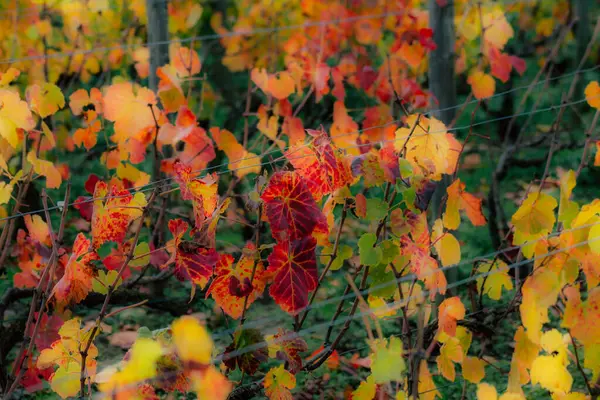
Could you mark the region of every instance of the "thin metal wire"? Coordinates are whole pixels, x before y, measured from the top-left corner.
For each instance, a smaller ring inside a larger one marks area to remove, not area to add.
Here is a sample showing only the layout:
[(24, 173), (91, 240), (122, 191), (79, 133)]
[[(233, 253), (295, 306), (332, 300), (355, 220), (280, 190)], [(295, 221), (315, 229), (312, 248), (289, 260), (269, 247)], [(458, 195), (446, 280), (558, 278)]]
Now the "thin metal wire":
[[(577, 104), (583, 103), (592, 98), (600, 97), (600, 95), (595, 95), (590, 97), (541, 109), (536, 109), (531, 111), (499, 117), (476, 123), (434, 131), (430, 131), (422, 134), (415, 133), (409, 137), (414, 138), (438, 133), (451, 132), (483, 125), (504, 120), (557, 110)], [(202, 173), (207, 173), (224, 166), (250, 160), (256, 158), (261, 158), (269, 154), (281, 153), (282, 149), (277, 149), (255, 157), (248, 157), (209, 167), (199, 171), (193, 171), (192, 173), (198, 176)], [(72, 206), (85, 204), (93, 202), (97, 200), (104, 200), (122, 198), (129, 195), (106, 196), (77, 201), (64, 205), (49, 207), (47, 211), (54, 211), (66, 206)], [(174, 181), (175, 177), (169, 177), (128, 189), (131, 193), (133, 191), (144, 192), (153, 190), (154, 186), (164, 182)], [(246, 169), (272, 165), (273, 161), (269, 161), (227, 170), (214, 172), (218, 176)], [(378, 144), (391, 143), (401, 140), (406, 140), (409, 136), (392, 139), (384, 140), (373, 143), (359, 144), (340, 148), (343, 150), (365, 147)], [(403, 121), (401, 120), (397, 120), (381, 125), (367, 128), (343, 134), (332, 136), (331, 139), (357, 134), (370, 130), (385, 127)], [(23, 216), (41, 213), (46, 210), (41, 209), (15, 214), (0, 219), (0, 222)], [(286, 158), (290, 161), (309, 157), (310, 155), (295, 157), (289, 157), (289, 153)], [(295, 151), (308, 146), (311, 144), (304, 144), (294, 148)], [(159, 193), (159, 194), (176, 189), (178, 189), (174, 187)], [(287, 150), (291, 150), (288, 146)]]
[[(375, 314), (380, 311), (387, 311), (391, 308), (398, 308), (412, 300), (419, 299), (426, 297), (429, 291), (424, 291), (418, 295), (410, 296), (400, 301), (387, 304), (383, 306), (371, 309), (367, 311), (356, 313), (352, 316), (350, 316), (327, 323), (317, 324), (293, 333), (283, 335), (269, 342), (264, 341), (251, 345), (247, 346), (240, 350), (235, 350), (226, 354), (222, 354), (214, 358), (213, 363), (219, 363), (240, 356), (244, 354), (265, 348), (270, 344), (277, 344), (295, 338), (302, 337), (314, 331), (345, 323), (367, 315)], [(458, 287), (476, 280), (500, 272), (504, 272), (549, 256), (565, 252), (590, 243), (600, 239), (600, 237), (578, 243), (565, 248), (557, 249), (535, 257), (508, 265), (500, 269), (479, 274), (456, 282), (447, 286), (447, 289)], [(122, 386), (117, 393), (134, 388), (142, 382)], [(177, 372), (172, 376), (176, 376), (181, 372)], [(162, 378), (167, 377), (163, 375)]]
[(102, 52), (114, 50), (135, 48), (146, 46), (151, 47), (174, 43), (200, 42), (208, 40), (246, 36), (258, 34), (270, 34), (307, 28), (325, 26), (349, 22), (354, 22), (372, 19), (379, 19), (391, 16), (398, 16), (405, 15), (407, 11), (389, 12), (380, 14), (362, 15), (328, 20), (312, 21), (301, 24), (267, 28), (259, 28), (229, 32), (221, 34), (209, 34), (196, 36), (180, 39), (176, 39), (161, 41), (149, 42), (142, 44), (127, 44), (94, 48), (89, 50), (77, 50), (70, 52), (64, 52), (38, 56), (31, 56), (1, 60), (0, 65), (9, 64), (25, 61), (39, 60), (53, 58), (62, 58), (77, 55), (92, 54), (98, 52)]
[[(402, 300), (386, 304), (386, 305), (357, 313), (352, 316), (348, 316), (326, 323), (317, 324), (301, 330), (296, 333), (283, 335), (270, 343), (277, 344), (298, 336), (301, 337), (314, 331), (342, 324), (373, 313), (382, 312), (398, 308), (412, 300), (423, 298), (432, 291), (424, 291), (418, 295), (410, 296)], [(600, 240), (600, 236), (567, 247), (548, 252), (547, 253), (501, 267), (496, 270), (480, 273), (447, 285), (445, 289), (450, 289), (458, 287), (499, 272), (505, 272), (543, 258), (565, 252), (596, 241)], [(241, 350), (235, 350), (226, 354), (221, 355), (215, 358), (215, 362), (225, 361), (253, 351), (268, 347), (267, 341), (245, 347)], [(427, 275), (444, 270), (444, 268), (440, 268)], [(396, 280), (396, 282), (402, 282), (402, 278)]]

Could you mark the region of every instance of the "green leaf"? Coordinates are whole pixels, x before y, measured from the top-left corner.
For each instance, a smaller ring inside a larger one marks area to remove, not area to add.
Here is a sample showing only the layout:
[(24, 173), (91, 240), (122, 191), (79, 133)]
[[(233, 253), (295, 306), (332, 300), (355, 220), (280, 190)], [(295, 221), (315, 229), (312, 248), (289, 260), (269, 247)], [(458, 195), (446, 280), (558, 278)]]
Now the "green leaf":
[(109, 255), (111, 254), (113, 249), (117, 249), (118, 245), (116, 242), (110, 241), (106, 241), (108, 242), (104, 242), (98, 249), (97, 252), (98, 256), (102, 259), (104, 259)]
[(376, 235), (372, 233), (366, 233), (361, 236), (358, 242), (360, 260), (361, 264), (366, 265), (373, 266), (378, 265), (381, 261), (383, 256), (381, 248), (377, 247), (372, 247), (376, 244), (377, 239)]
[(411, 178), (413, 175), (413, 167), (410, 163), (410, 162), (405, 159), (401, 158), (398, 159), (400, 174), (403, 179)]
[[(107, 272), (103, 270), (100, 270), (97, 277), (94, 278), (92, 282), (92, 290), (101, 294), (108, 294), (108, 287), (114, 283), (117, 277), (118, 273), (115, 269)], [(122, 278), (119, 278), (115, 287), (119, 287), (122, 282)]]
[(403, 187), (398, 190), (398, 192), (400, 196), (401, 202), (404, 202), (407, 208), (412, 209), (414, 209), (414, 206), (416, 198), (416, 193), (415, 188), (411, 186), (412, 187)]
[(393, 271), (387, 270), (387, 264), (381, 264), (376, 267), (371, 269), (369, 273), (370, 285), (370, 294), (377, 297), (387, 298), (393, 296), (397, 289), (396, 278)]
[(398, 245), (394, 241), (390, 240), (387, 240), (380, 243), (380, 247), (382, 248), (382, 263), (387, 265), (391, 262), (400, 254)]
[(387, 339), (380, 339), (376, 342), (374, 354), (371, 357), (371, 371), (376, 384), (384, 384), (392, 381), (401, 382), (403, 379), (403, 374), (406, 368), (406, 366), (402, 355), (403, 351), (402, 341), (396, 337), (390, 337), (388, 346)]
[(139, 328), (137, 332), (138, 336), (136, 337), (141, 338), (147, 338), (151, 339), (153, 338), (153, 334), (151, 330), (147, 327), (145, 326), (143, 326)]
[[(129, 265), (133, 267), (143, 267), (147, 265), (150, 261), (150, 250), (149, 246), (147, 242), (142, 242), (137, 245), (134, 251), (134, 258), (130, 261)], [(137, 257), (144, 255), (138, 259)]]
[(388, 210), (388, 204), (380, 199), (376, 198), (368, 199), (366, 200), (367, 206), (366, 219), (372, 221), (377, 221), (381, 220), (387, 216)]
[(353, 253), (352, 249), (350, 246), (346, 245), (343, 245), (339, 246), (336, 258), (333, 261), (330, 267), (330, 270), (334, 270), (332, 271), (339, 270), (343, 265), (344, 261), (352, 257)]

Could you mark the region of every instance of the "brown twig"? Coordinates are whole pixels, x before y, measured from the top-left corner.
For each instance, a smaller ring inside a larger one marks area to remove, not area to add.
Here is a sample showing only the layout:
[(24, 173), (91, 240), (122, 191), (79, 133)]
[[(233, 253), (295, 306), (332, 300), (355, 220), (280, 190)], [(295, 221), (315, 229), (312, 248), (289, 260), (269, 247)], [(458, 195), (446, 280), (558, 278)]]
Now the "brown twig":
[(308, 304), (307, 309), (305, 310), (296, 327), (296, 331), (300, 330), (307, 317), (311, 306), (314, 301), (318, 291), (324, 279), (331, 267), (337, 255), (341, 235), (343, 228), (347, 215), (348, 201), (346, 200), (343, 207), (338, 228), (333, 248), (332, 253), (329, 258), (329, 260), (325, 268), (322, 272), (317, 283), (317, 285), (310, 298)]
[(138, 307), (147, 303), (149, 299), (145, 299), (137, 303), (127, 306), (125, 306), (107, 314), (104, 319), (107, 319), (114, 316), (123, 311), (134, 308)]
[(587, 153), (590, 146), (593, 140), (593, 133), (598, 122), (600, 115), (600, 110), (597, 110), (594, 116), (591, 124), (589, 128), (586, 132), (586, 140), (584, 146), (580, 163), (576, 171), (575, 176), (577, 180), (583, 168), (586, 163)]
[(84, 349), (80, 349), (81, 361), (80, 384), (80, 396), (85, 396), (86, 369), (86, 362), (89, 350), (98, 331), (102, 322), (106, 317), (110, 300), (116, 289), (117, 282), (134, 256), (135, 246), (136, 248), (143, 226), (144, 226), (143, 222), (150, 210), (153, 202), (159, 190), (157, 187), (153, 192), (148, 200), (147, 204), (144, 208), (129, 251), (118, 272), (113, 283), (108, 286), (108, 291), (106, 295), (101, 309)]
[[(356, 298), (352, 305), (347, 319), (339, 333), (321, 357), (306, 365), (303, 369), (310, 371), (319, 367), (335, 350), (343, 337), (349, 328), (359, 304), (360, 299)], [(346, 297), (352, 289), (351, 285), (347, 284), (341, 300), (332, 319), (325, 338), (325, 344), (328, 344), (332, 334), (334, 323), (341, 314)], [(361, 292), (365, 290), (370, 268), (365, 265), (361, 265), (351, 279), (355, 279), (359, 272), (363, 272), (359, 288)], [(382, 232), (387, 220), (387, 215), (380, 220), (376, 230), (376, 240), (372, 247), (375, 247), (378, 243)], [(388, 183), (385, 190), (384, 199), (388, 203), (388, 207), (394, 202), (396, 195), (396, 191), (390, 196), (392, 185)]]
[(577, 349), (577, 346), (573, 337), (569, 331), (569, 336), (571, 340), (571, 342), (573, 346), (573, 353), (575, 357), (576, 365), (581, 375), (584, 380), (585, 384), (590, 395), (594, 395), (594, 390), (591, 385), (589, 380), (584, 370), (579, 357)]
[[(62, 211), (58, 238), (54, 234), (48, 208), (48, 199), (45, 189), (42, 193), (42, 201), (44, 206), (47, 223), (52, 244), (52, 253), (44, 269), (34, 292), (25, 328), (25, 338), (21, 345), (13, 370), (13, 374), (15, 378), (5, 395), (8, 399), (18, 386), (24, 374), (27, 367), (26, 359), (31, 356), (33, 348), (34, 340), (38, 332), (48, 298), (52, 287), (54, 270), (59, 258), (58, 252), (64, 230), (70, 192), (70, 181), (67, 185), (64, 203), (65, 205)], [(38, 303), (38, 298), (41, 298), (40, 310), (31, 334), (29, 334)], [(42, 292), (42, 285), (47, 278), (45, 289)]]
[[(0, 238), (0, 248), (2, 248), (2, 252), (0, 256), (0, 272), (5, 266), (5, 262), (9, 252), (15, 227), (15, 218), (11, 218), (4, 226)], [(25, 182), (19, 187), (19, 191), (17, 195), (16, 202), (11, 215), (15, 216), (19, 212), (33, 178), (33, 168), (25, 178)]]
[[(258, 207), (257, 217), (257, 221), (255, 227), (255, 251), (259, 252), (260, 240), (260, 231), (262, 216), (262, 204)], [(245, 319), (245, 315), (247, 310), (249, 298), (252, 293), (252, 291), (245, 297), (240, 320), (240, 327), (244, 325)], [(250, 286), (251, 288), (255, 277), (257, 267), (260, 261), (260, 257), (259, 254), (255, 254), (255, 258), (253, 264), (250, 280)]]

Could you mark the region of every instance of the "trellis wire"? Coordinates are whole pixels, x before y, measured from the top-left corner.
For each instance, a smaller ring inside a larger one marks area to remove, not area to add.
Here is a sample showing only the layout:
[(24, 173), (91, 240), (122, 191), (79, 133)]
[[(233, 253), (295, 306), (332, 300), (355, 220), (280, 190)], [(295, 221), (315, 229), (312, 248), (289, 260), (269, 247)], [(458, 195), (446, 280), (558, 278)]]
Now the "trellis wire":
[[(557, 110), (577, 104), (583, 103), (592, 98), (599, 97), (600, 94), (589, 97), (540, 109), (495, 118), (458, 127), (454, 127), (436, 131), (430, 131), (420, 134), (415, 133), (404, 137), (379, 141), (374, 143), (368, 143), (342, 147), (340, 149), (345, 150), (370, 146), (375, 144), (392, 143), (397, 141), (439, 133), (451, 132), (483, 125), (508, 119)], [(79, 205), (93, 202), (97, 200), (104, 200), (127, 197), (131, 194), (126, 195), (106, 196), (77, 201), (68, 204), (52, 206), (47, 209), (51, 211), (57, 210), (63, 207)], [(130, 191), (145, 192), (151, 190), (160, 183), (172, 181), (176, 177), (169, 177), (128, 189)], [(283, 150), (277, 149), (259, 156), (243, 158), (239, 160), (229, 162), (206, 168), (200, 171), (206, 173), (223, 166), (230, 164), (235, 164), (255, 158), (261, 158), (268, 154), (278, 153)], [(252, 165), (215, 172), (218, 176), (246, 169), (265, 166), (272, 165), (273, 161), (268, 161)], [(333, 139), (341, 137), (361, 133), (370, 130), (389, 126), (402, 120), (396, 120), (382, 125), (367, 128), (331, 137)], [(44, 209), (39, 209), (26, 212), (18, 213), (0, 219), (0, 222), (23, 216), (41, 213), (45, 211)], [(309, 157), (309, 155), (294, 158), (286, 157), (289, 161)], [(311, 144), (304, 144), (295, 148), (294, 151), (308, 146)], [(173, 190), (173, 187), (159, 193)], [(192, 174), (198, 173), (199, 171), (193, 171)]]
[[(399, 301), (389, 303), (383, 306), (356, 313), (352, 316), (348, 316), (326, 323), (317, 324), (294, 333), (285, 334), (269, 342), (265, 341), (250, 345), (245, 347), (241, 350), (235, 350), (226, 354), (222, 354), (214, 358), (213, 363), (219, 363), (240, 356), (244, 354), (265, 348), (270, 344), (277, 344), (293, 338), (302, 337), (314, 331), (339, 325), (365, 316), (398, 308), (408, 303), (412, 300), (423, 298), (428, 295), (431, 291), (424, 291), (418, 295), (409, 296)], [(507, 265), (496, 270), (474, 275), (446, 286), (447, 290), (467, 284), (481, 278), (500, 272), (506, 272), (510, 270), (546, 257), (554, 255), (571, 250), (598, 240), (600, 240), (600, 237), (588, 240), (563, 248), (554, 250), (531, 258)], [(130, 385), (125, 385), (119, 389), (121, 391), (128, 390), (136, 387), (140, 382)], [(443, 271), (445, 269), (441, 268), (433, 272)], [(401, 282), (402, 277), (395, 282)], [(328, 351), (326, 346), (323, 351)], [(66, 381), (69, 378), (61, 378)]]

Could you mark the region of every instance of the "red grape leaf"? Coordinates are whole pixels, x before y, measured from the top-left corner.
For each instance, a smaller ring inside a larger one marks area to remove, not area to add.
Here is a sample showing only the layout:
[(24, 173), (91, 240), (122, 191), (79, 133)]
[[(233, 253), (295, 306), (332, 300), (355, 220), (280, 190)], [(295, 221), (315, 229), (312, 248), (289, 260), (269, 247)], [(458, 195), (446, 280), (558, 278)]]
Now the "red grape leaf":
[(301, 176), (305, 178), (306, 183), (316, 201), (319, 201), (324, 195), (329, 194), (345, 186), (353, 181), (353, 178), (348, 160), (343, 156), (339, 150), (332, 145), (330, 139), (324, 134), (313, 139), (310, 148), (303, 144), (292, 146), (285, 153), (287, 158)]
[[(171, 257), (167, 264), (175, 262), (175, 276), (181, 281), (187, 280), (199, 285), (204, 288), (213, 274), (214, 267), (218, 260), (219, 256), (215, 249), (210, 249), (202, 247), (192, 242), (183, 240), (183, 236), (188, 229), (188, 224), (181, 219), (169, 220), (168, 227), (174, 237), (174, 244), (175, 250), (172, 252)], [(195, 284), (192, 288), (192, 297), (195, 291)]]
[(200, 228), (207, 218), (211, 217), (216, 208), (219, 196), (217, 192), (218, 186), (216, 174), (208, 175), (203, 178), (195, 178), (191, 167), (187, 166), (180, 162), (176, 161), (174, 165), (175, 179), (180, 185), (183, 200), (192, 200), (196, 228)]
[(238, 368), (245, 373), (252, 375), (257, 371), (260, 365), (268, 359), (268, 349), (264, 346), (257, 346), (255, 345), (264, 343), (264, 338), (260, 331), (256, 329), (243, 329), (237, 331), (234, 335), (233, 342), (226, 348), (225, 353), (224, 363), (228, 368), (233, 369)]
[(300, 353), (307, 351), (308, 348), (305, 340), (296, 333), (279, 328), (277, 333), (267, 339), (269, 343), (269, 356), (287, 362), (289, 371), (294, 374), (301, 370), (302, 364), (302, 358)]
[(274, 248), (268, 259), (269, 264), (268, 271), (272, 271), (275, 274), (273, 283), (270, 288), (269, 292), (279, 306), (285, 311), (292, 315), (296, 315), (301, 310), (308, 305), (308, 293), (316, 289), (318, 278), (318, 274), (315, 253), (316, 241), (312, 236), (308, 236), (301, 239), (290, 241), (279, 242)]
[(108, 186), (105, 182), (99, 181), (96, 185), (94, 193), (94, 202), (92, 220), (92, 241), (94, 249), (98, 249), (105, 242), (112, 241), (119, 243), (124, 242), (129, 224), (135, 219), (141, 216), (142, 212), (142, 207), (146, 205), (146, 200), (143, 193), (139, 192), (133, 197), (128, 190), (119, 190), (114, 184), (108, 191)]
[(294, 240), (311, 235), (317, 226), (327, 226), (326, 219), (317, 205), (303, 178), (297, 172), (276, 172), (271, 178), (261, 197), (266, 206), (266, 214), (270, 223), (273, 237), (278, 240)]

